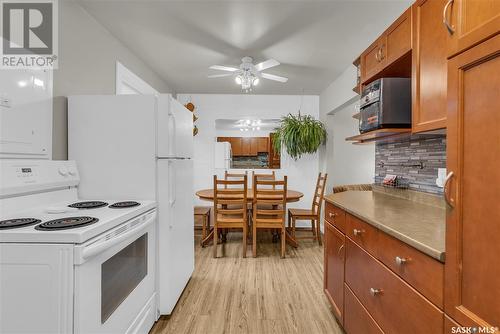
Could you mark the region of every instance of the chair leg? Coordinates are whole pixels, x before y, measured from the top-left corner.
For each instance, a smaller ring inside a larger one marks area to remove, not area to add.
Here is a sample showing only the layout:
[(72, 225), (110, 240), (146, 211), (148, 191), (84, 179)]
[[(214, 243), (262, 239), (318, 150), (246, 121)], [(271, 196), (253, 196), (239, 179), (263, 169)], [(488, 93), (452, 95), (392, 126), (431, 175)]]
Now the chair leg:
[(285, 258), (286, 242), (286, 234), (284, 226), (281, 230), (281, 258)]
[(243, 227), (243, 258), (246, 258), (247, 250), (247, 228), (246, 223)]
[(216, 258), (217, 258), (217, 254), (218, 238), (218, 233), (217, 226), (215, 223), (214, 228), (213, 245), (213, 257)]
[(294, 217), (292, 217), (292, 235), (294, 239), (296, 235), (296, 218)]
[(203, 216), (202, 225), (202, 235), (200, 243), (202, 248), (204, 247), (203, 240), (205, 239), (206, 235), (206, 215)]
[(316, 237), (316, 236), (315, 233), (316, 235), (315, 221), (314, 219), (311, 219), (311, 231), (314, 237)]
[(253, 257), (255, 258), (257, 255), (257, 241), (256, 239), (257, 237), (255, 220), (253, 223), (253, 236), (252, 241), (253, 241), (252, 245), (252, 249)]
[(288, 228), (292, 227), (291, 226), (291, 222), (292, 216), (289, 212), (288, 217)]
[(318, 243), (321, 247), (322, 243), (321, 236), (320, 223), (320, 219), (319, 219), (317, 220), (316, 221), (316, 232)]

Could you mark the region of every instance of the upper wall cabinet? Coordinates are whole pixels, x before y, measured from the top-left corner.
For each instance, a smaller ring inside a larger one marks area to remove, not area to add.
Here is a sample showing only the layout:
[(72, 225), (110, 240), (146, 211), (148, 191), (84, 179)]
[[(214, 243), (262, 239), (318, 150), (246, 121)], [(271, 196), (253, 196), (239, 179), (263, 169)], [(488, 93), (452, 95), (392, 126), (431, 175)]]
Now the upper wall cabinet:
[(449, 58), (481, 42), (498, 33), (498, 29), (500, 26), (500, 0), (448, 0), (444, 5), (442, 13), (443, 27), (447, 32), (448, 36), (447, 41), (447, 54)]
[(389, 66), (400, 60), (411, 51), (412, 45), (412, 41), (411, 8), (409, 8), (369, 47), (361, 54), (361, 83), (366, 83), (384, 75), (391, 76), (409, 76), (409, 72), (405, 66)]
[(447, 32), (442, 27), (443, 23), (441, 15), (447, 0), (419, 0), (414, 3), (412, 10), (413, 37), (412, 60), (412, 128), (413, 132), (429, 131), (446, 127), (446, 100), (447, 78), (447, 52), (446, 48)]

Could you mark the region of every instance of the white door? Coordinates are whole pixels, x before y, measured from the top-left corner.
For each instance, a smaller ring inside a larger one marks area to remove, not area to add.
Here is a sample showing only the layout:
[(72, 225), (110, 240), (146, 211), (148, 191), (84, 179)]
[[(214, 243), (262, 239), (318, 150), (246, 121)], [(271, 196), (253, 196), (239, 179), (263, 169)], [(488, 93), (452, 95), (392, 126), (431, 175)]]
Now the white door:
[(158, 260), (159, 308), (160, 314), (170, 314), (194, 271), (194, 221), (193, 196), (193, 164), (191, 159), (159, 159), (158, 164), (158, 196), (159, 212), (158, 229), (159, 255)]
[(193, 154), (193, 117), (191, 112), (170, 95), (160, 95), (158, 99), (158, 120), (157, 124), (158, 140), (158, 157), (187, 158), (191, 158)]

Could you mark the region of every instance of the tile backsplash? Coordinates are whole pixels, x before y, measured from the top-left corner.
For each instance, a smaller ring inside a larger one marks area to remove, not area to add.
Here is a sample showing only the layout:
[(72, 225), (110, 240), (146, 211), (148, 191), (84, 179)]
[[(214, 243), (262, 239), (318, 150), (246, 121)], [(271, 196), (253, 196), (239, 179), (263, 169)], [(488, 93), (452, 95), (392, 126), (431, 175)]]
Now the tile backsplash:
[[(427, 136), (413, 136), (409, 139), (398, 142), (382, 143), (377, 143), (375, 151), (375, 184), (381, 184), (386, 174), (391, 174), (403, 177), (409, 184), (409, 189), (425, 192), (439, 194), (443, 194), (443, 188), (438, 187), (435, 182), (438, 174), (438, 168), (446, 168), (446, 135), (429, 137)], [(423, 168), (417, 167), (406, 167), (409, 165), (417, 164), (422, 162)]]

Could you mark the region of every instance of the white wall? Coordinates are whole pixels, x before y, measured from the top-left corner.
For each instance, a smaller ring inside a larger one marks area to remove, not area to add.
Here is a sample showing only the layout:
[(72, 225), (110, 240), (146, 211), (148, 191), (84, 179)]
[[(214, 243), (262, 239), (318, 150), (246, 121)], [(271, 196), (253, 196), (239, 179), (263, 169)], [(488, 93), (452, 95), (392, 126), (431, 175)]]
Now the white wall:
[(160, 92), (165, 93), (172, 92), (165, 81), (158, 75), (131, 50), (126, 47), (74, 0), (59, 1), (59, 69), (54, 70), (53, 129), (53, 158), (57, 160), (67, 158), (67, 101), (66, 96), (80, 94), (115, 94), (116, 64), (117, 60)]
[[(356, 95), (352, 90), (356, 83), (356, 70), (354, 66), (350, 66), (333, 82), (324, 90), (320, 96), (320, 118), (325, 124), (327, 128), (329, 139), (325, 147), (323, 147), (319, 154), (319, 160), (320, 168), (325, 169), (329, 175), (327, 192), (332, 192), (332, 186), (346, 184), (369, 183), (373, 183), (375, 159), (375, 144), (363, 145), (354, 145), (350, 142), (346, 142), (345, 138), (359, 133), (358, 126), (358, 122), (351, 117), (355, 113), (354, 106), (357, 101), (345, 104), (353, 99)], [(333, 114), (331, 112), (335, 110)]]
[[(296, 114), (300, 105), (301, 97), (293, 95), (234, 95), (200, 94), (178, 94), (177, 98), (182, 104), (189, 100), (196, 106), (195, 113), (199, 117), (196, 123), (200, 133), (194, 137), (194, 186), (196, 190), (213, 187), (214, 163), (214, 145), (217, 135), (215, 124), (215, 119), (240, 119), (246, 117), (253, 117), (262, 119), (279, 118), (290, 113)], [(276, 171), (278, 177), (288, 175), (288, 188), (303, 192), (305, 196), (300, 202), (290, 204), (295, 207), (310, 208), (318, 173), (318, 154), (305, 156), (297, 162), (283, 154), (282, 159), (281, 169)], [(304, 96), (301, 112), (319, 118), (319, 96)], [(195, 205), (207, 205), (207, 202), (201, 201), (195, 197)], [(264, 173), (270, 170), (259, 170)]]

